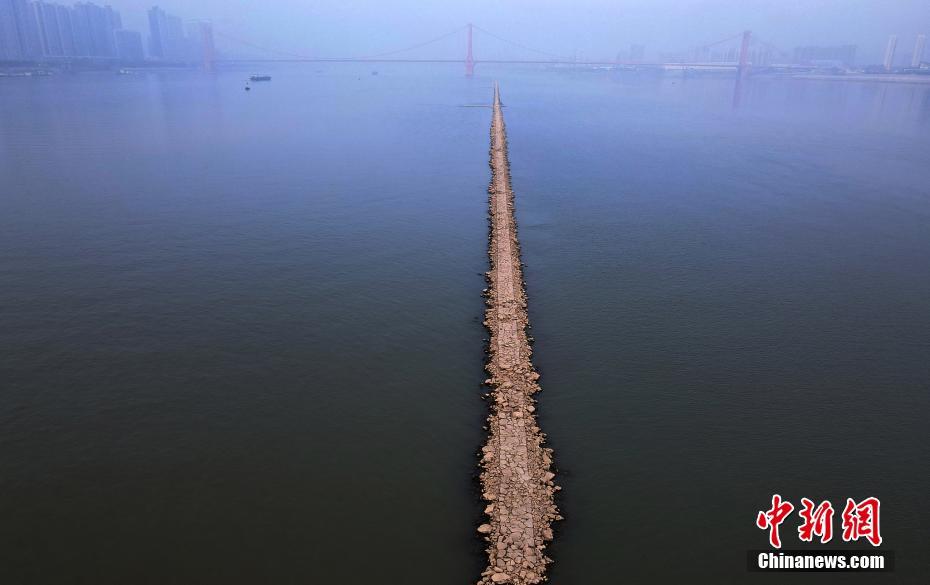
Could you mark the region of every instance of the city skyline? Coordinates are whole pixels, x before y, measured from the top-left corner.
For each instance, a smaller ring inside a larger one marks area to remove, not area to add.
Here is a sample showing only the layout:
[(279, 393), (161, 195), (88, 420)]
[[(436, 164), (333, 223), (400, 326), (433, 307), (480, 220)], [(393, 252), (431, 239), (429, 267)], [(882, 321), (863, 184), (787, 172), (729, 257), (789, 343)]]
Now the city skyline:
[[(208, 54), (211, 64), (215, 54), (213, 21), (184, 18), (156, 5), (143, 10), (143, 26), (139, 26), (138, 1), (114, 0), (113, 4), (129, 6), (126, 20), (137, 24), (124, 26), (123, 13), (109, 4), (100, 6), (92, 2), (79, 2), (69, 5), (39, 0), (0, 0), (0, 59), (8, 61), (63, 57), (88, 57), (129, 61), (201, 62)], [(764, 46), (752, 47), (751, 62), (757, 65), (768, 65), (773, 63), (818, 64), (834, 63), (844, 67), (878, 65), (889, 71), (897, 67), (919, 68), (923, 62), (926, 37), (924, 33), (905, 35), (894, 31), (877, 49), (874, 43), (809, 43), (777, 47), (764, 32)], [(734, 61), (739, 47), (716, 47), (696, 45), (668, 50), (656, 39), (654, 44), (631, 43), (629, 52), (620, 47), (612, 53), (620, 61), (626, 56), (632, 61), (672, 61), (723, 62)], [(264, 42), (247, 34), (238, 36), (227, 31), (239, 25), (221, 16), (217, 32), (222, 37), (221, 50), (229, 57), (274, 57), (276, 53), (287, 54), (285, 29), (280, 36)], [(562, 54), (571, 59), (608, 60), (609, 56), (576, 51)], [(351, 57), (360, 53), (333, 53), (293, 52), (294, 56), (329, 57)], [(438, 52), (437, 57), (448, 58), (444, 53), (459, 51), (450, 45), (430, 48)], [(485, 56), (501, 50), (492, 44), (479, 47)], [(364, 19), (341, 20), (342, 26), (360, 26)], [(253, 20), (256, 28), (262, 27), (264, 15)], [(509, 50), (517, 53), (528, 48), (510, 45)], [(211, 3), (199, 2), (200, 11)], [(315, 27), (326, 21), (314, 21)], [(405, 39), (407, 43), (418, 39)]]
[(208, 53), (212, 62), (213, 43), (211, 26), (201, 21), (185, 21), (154, 6), (148, 11), (150, 16), (146, 33), (124, 26), (121, 12), (108, 5), (99, 5), (92, 2), (77, 2), (69, 5), (41, 0), (0, 0), (0, 61), (30, 61), (61, 58), (88, 58), (140, 62), (146, 59), (171, 62), (200, 62)]
[[(389, 51), (429, 39), (470, 22), (527, 45), (561, 55), (578, 55), (606, 60), (634, 44), (645, 46), (648, 55), (689, 51), (704, 44), (748, 29), (791, 54), (795, 47), (858, 45), (857, 58), (861, 63), (881, 64), (889, 35), (898, 34), (902, 44), (898, 52), (899, 65), (907, 65), (916, 35), (930, 32), (930, 14), (925, 1), (907, 0), (896, 2), (892, 6), (881, 0), (747, 0), (737, 3), (727, 0), (580, 0), (569, 4), (552, 0), (512, 0), (504, 4), (495, 0), (449, 1), (437, 4), (403, 0), (380, 4), (369, 0), (321, 1), (310, 4), (293, 0), (241, 0), (234, 4), (220, 0), (164, 0), (158, 3), (164, 10), (213, 21), (216, 31), (284, 52), (321, 57), (348, 57)], [(140, 23), (153, 2), (146, 0), (110, 0), (130, 17)], [(503, 57), (514, 47), (481, 46), (476, 58)], [(223, 49), (245, 53), (245, 47), (226, 42)], [(458, 47), (449, 45), (440, 57), (457, 56)]]

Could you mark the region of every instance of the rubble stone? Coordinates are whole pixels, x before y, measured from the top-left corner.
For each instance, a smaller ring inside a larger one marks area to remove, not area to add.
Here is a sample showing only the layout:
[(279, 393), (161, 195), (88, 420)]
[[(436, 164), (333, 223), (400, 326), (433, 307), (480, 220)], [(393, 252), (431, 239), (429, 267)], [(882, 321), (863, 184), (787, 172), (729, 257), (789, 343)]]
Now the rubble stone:
[(551, 561), (543, 552), (552, 538), (551, 521), (560, 517), (552, 496), (558, 488), (550, 487), (555, 475), (551, 468), (551, 450), (544, 446), (544, 435), (537, 425), (532, 395), (539, 390), (537, 375), (530, 360), (532, 352), (527, 334), (528, 320), (509, 165), (507, 158), (507, 142), (499, 89), (495, 88), (490, 151), (492, 178), (489, 189), (490, 225), (489, 253), (492, 269), (488, 272), (487, 307), (484, 322), (490, 333), (487, 369), (492, 401), (488, 425), (489, 436), (483, 452), (481, 477), (483, 497), (490, 504), (484, 509), (490, 520), (477, 530), (488, 537), (488, 567), (478, 585), (505, 583), (516, 585), (534, 585), (546, 581), (546, 568)]

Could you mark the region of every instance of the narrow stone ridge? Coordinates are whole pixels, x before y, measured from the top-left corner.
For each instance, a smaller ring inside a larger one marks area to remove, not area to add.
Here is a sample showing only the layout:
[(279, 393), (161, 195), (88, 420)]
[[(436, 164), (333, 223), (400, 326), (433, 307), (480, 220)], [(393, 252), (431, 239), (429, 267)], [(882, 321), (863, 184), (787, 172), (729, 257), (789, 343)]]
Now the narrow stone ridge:
[(506, 134), (501, 105), (499, 87), (495, 86), (490, 157), (492, 180), (489, 188), (490, 220), (490, 238), (489, 251), (491, 270), (487, 273), (489, 284), (485, 325), (490, 331), (489, 359), (486, 368), (490, 376), (485, 382), (491, 389), (491, 413), (488, 419), (489, 438), (482, 450), (481, 479), (488, 521), (477, 528), (488, 543), (488, 568), (483, 572), (479, 585), (506, 583), (516, 585), (541, 583), (546, 580), (546, 569), (551, 560), (543, 554), (552, 536), (551, 521), (562, 520), (554, 503), (554, 475), (551, 471), (552, 451), (544, 446), (544, 435), (536, 424), (534, 395), (539, 389), (538, 376), (531, 362), (531, 350), (526, 330), (528, 323), (507, 148)]

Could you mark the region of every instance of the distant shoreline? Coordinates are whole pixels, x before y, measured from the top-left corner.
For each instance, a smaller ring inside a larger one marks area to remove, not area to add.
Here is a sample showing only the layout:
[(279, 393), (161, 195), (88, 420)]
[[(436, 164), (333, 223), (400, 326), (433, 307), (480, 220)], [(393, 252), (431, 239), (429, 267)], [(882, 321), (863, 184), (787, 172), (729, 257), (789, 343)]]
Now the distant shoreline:
[(912, 84), (930, 84), (930, 75), (906, 75), (884, 74), (866, 74), (844, 75), (808, 74), (789, 75), (789, 79), (818, 80), (860, 82), (895, 83)]
[[(63, 73), (113, 71), (132, 71), (136, 72), (174, 70), (195, 70), (202, 69), (202, 64), (189, 62), (166, 62), (146, 61), (138, 62), (95, 60), (82, 60), (57, 62), (51, 61), (0, 61), (0, 77), (41, 77)], [(833, 81), (904, 84), (922, 85), (930, 83), (930, 75), (919, 73), (906, 74), (898, 73), (866, 73), (836, 74), (824, 73), (773, 71), (757, 70), (752, 77), (794, 80)], [(598, 67), (587, 67), (583, 65), (571, 65), (572, 69), (626, 73), (650, 73), (675, 77), (680, 74), (706, 76), (735, 74), (735, 70), (728, 68), (697, 70), (683, 65), (679, 68), (670, 68), (652, 67), (645, 69), (618, 69), (610, 66)], [(230, 62), (224, 67), (221, 63), (217, 63), (217, 70), (237, 70), (243, 68), (244, 62)], [(325, 63), (343, 63), (346, 61), (334, 60)]]

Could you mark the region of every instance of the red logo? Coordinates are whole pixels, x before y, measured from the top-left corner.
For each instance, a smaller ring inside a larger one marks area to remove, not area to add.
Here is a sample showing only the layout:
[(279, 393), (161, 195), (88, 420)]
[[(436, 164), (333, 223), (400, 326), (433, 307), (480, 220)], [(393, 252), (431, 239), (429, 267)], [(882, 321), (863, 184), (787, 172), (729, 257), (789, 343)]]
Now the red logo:
[[(865, 539), (876, 547), (882, 545), (882, 538), (880, 534), (880, 502), (878, 498), (870, 497), (858, 503), (849, 497), (842, 513), (842, 537), (845, 542), (852, 542)], [(802, 498), (799, 515), (804, 522), (797, 528), (799, 540), (803, 542), (811, 542), (817, 536), (824, 545), (833, 539), (833, 525), (834, 509), (830, 501), (825, 500), (818, 505), (808, 498)], [(758, 512), (756, 522), (758, 528), (769, 531), (769, 542), (772, 547), (781, 549), (780, 526), (796, 508), (792, 503), (782, 500), (781, 495), (775, 494), (772, 498), (772, 504), (770, 509)]]
[(857, 504), (854, 500), (847, 498), (847, 503), (842, 514), (843, 529), (842, 536), (843, 540), (847, 542), (856, 541), (864, 537), (874, 546), (881, 546), (882, 540), (879, 529), (879, 521), (880, 501), (876, 498), (870, 497)]
[(814, 509), (814, 502), (806, 498), (801, 498), (803, 508), (799, 511), (799, 515), (804, 519), (804, 522), (798, 530), (800, 540), (806, 542), (811, 542), (814, 535), (819, 536), (821, 544), (831, 542), (833, 535), (832, 523), (834, 512), (832, 505), (829, 501), (824, 501)]
[(761, 529), (769, 529), (769, 540), (772, 547), (777, 548), (781, 548), (781, 542), (779, 532), (779, 527), (795, 508), (790, 502), (783, 502), (779, 494), (775, 494), (772, 498), (772, 508), (764, 512), (760, 511), (757, 516), (756, 525)]

